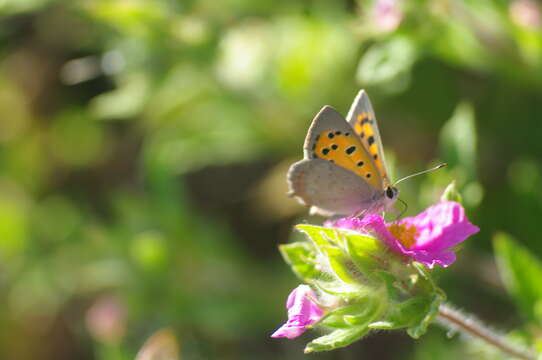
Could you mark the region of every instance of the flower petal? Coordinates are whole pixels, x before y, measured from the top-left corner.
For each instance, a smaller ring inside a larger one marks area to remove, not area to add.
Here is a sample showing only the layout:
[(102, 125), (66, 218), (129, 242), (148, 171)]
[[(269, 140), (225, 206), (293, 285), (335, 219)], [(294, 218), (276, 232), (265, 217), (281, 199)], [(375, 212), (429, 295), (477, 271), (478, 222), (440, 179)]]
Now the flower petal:
[(418, 230), (418, 235), (416, 238), (416, 242), (409, 250), (424, 250), (431, 253), (436, 254), (442, 253), (461, 242), (471, 235), (479, 231), (478, 227), (469, 222), (465, 215), (464, 209), (459, 203), (451, 201), (447, 201), (431, 206), (415, 217), (402, 219), (398, 224), (405, 224), (414, 225)]
[(441, 267), (446, 267), (452, 264), (456, 260), (456, 256), (454, 251), (450, 250), (437, 254), (422, 250), (413, 250), (410, 255), (416, 261), (425, 265), (431, 269), (436, 265), (443, 266)]
[(456, 260), (456, 255), (451, 248), (460, 243), (470, 236), (478, 232), (479, 228), (471, 223), (466, 217), (464, 209), (458, 202), (446, 201), (431, 206), (417, 216), (403, 219), (394, 224), (416, 228), (415, 242), (407, 248), (404, 244), (391, 233), (389, 229), (390, 224), (386, 224), (381, 216), (372, 214), (366, 216), (362, 219), (356, 218), (344, 218), (333, 222), (329, 221), (324, 224), (327, 226), (348, 229), (367, 234), (371, 234), (379, 239), (389, 247), (394, 252), (405, 255), (431, 268), (436, 265), (447, 267)]
[(307, 327), (317, 322), (323, 316), (324, 312), (314, 301), (316, 299), (316, 295), (308, 285), (300, 285), (292, 291), (289, 296), (286, 305), (288, 312), (288, 318), (287, 322), (274, 332), (271, 337), (275, 338), (286, 337), (290, 339), (294, 338), (300, 335), (305, 331)]
[(288, 321), (288, 322), (284, 324), (271, 335), (272, 338), (283, 338), (285, 337), (289, 339), (292, 339), (297, 337), (304, 333), (306, 329), (306, 325), (298, 324)]

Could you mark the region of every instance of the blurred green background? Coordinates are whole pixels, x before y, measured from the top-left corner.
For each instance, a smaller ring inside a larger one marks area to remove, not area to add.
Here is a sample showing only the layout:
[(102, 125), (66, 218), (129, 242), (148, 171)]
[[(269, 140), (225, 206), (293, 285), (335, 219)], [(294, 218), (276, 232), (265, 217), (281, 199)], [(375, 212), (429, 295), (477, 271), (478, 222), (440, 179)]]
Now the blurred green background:
[[(299, 359), (311, 332), (294, 341), (268, 337), (286, 318), (284, 300), (298, 282), (281, 258), (276, 246), (290, 240), (293, 225), (301, 221), (322, 222), (286, 196), (285, 172), (290, 164), (302, 158), (302, 142), (311, 119), (325, 103), (345, 114), (359, 88), (367, 89), (375, 108), (394, 179), (443, 161), (450, 163), (446, 169), (400, 184), (401, 196), (409, 205), (407, 216), (436, 201), (448, 182), (456, 179), (471, 219), (482, 231), (466, 242), (455, 265), (436, 274), (452, 302), (507, 330), (518, 326), (523, 321), (503, 288), (492, 255), (491, 239), (498, 230), (508, 232), (536, 254), (542, 256), (539, 228), (542, 211), (542, 27), (540, 3), (529, 0), (430, 0), (426, 1), (282, 0), (0, 0), (0, 359), (132, 359), (146, 339), (159, 328), (172, 327), (179, 341), (182, 359)], [(458, 359), (467, 351), (459, 339), (448, 340), (444, 331), (434, 328), (417, 342), (401, 332), (379, 333), (347, 348), (330, 353), (310, 355), (310, 359)]]

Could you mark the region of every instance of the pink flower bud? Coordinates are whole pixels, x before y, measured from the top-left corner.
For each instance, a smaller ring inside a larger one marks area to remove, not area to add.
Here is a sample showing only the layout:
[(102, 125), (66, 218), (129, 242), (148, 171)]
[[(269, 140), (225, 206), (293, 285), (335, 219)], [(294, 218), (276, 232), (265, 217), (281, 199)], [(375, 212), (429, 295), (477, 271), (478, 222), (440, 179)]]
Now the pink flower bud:
[(287, 300), (286, 307), (288, 310), (288, 318), (287, 322), (274, 332), (270, 337), (277, 338), (285, 337), (290, 339), (295, 338), (302, 334), (307, 328), (309, 326), (320, 320), (324, 314), (324, 311), (315, 303), (316, 295), (308, 285), (300, 285), (291, 292)]

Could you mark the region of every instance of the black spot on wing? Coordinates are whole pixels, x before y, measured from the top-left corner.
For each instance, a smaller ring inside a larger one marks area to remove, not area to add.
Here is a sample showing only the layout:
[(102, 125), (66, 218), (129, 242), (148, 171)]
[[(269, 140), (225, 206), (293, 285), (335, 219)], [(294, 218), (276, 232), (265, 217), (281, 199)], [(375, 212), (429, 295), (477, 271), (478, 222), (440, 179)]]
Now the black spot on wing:
[(356, 146), (351, 146), (349, 147), (345, 150), (346, 154), (350, 155), (356, 150)]

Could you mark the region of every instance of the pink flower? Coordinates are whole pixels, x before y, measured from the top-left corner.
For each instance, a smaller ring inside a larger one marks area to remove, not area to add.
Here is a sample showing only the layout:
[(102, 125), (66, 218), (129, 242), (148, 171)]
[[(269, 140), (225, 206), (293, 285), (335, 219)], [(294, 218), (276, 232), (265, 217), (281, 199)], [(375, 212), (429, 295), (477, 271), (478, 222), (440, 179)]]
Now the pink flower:
[(377, 27), (382, 31), (387, 33), (395, 30), (399, 25), (403, 18), (403, 14), (400, 9), (398, 0), (377, 0), (374, 6), (373, 12), (373, 16)]
[(541, 12), (539, 4), (535, 1), (531, 0), (516, 0), (511, 3), (509, 9), (509, 13), (514, 23), (520, 26), (533, 30), (535, 30), (539, 28), (541, 24)]
[(288, 318), (287, 322), (274, 332), (270, 337), (277, 338), (286, 337), (290, 339), (295, 338), (302, 334), (308, 327), (318, 321), (323, 316), (324, 312), (315, 302), (316, 295), (308, 285), (300, 285), (292, 291), (289, 296), (286, 303), (286, 307), (288, 310)]
[(327, 226), (349, 229), (365, 233), (369, 232), (384, 242), (392, 251), (409, 257), (418, 262), (422, 263), (431, 268), (436, 264), (446, 268), (456, 260), (456, 256), (452, 248), (480, 230), (478, 227), (469, 222), (465, 215), (464, 208), (457, 202), (447, 201), (433, 205), (415, 217), (405, 218), (390, 224), (385, 223), (382, 217), (378, 215), (367, 215), (363, 219), (353, 218), (346, 218), (326, 223)]

